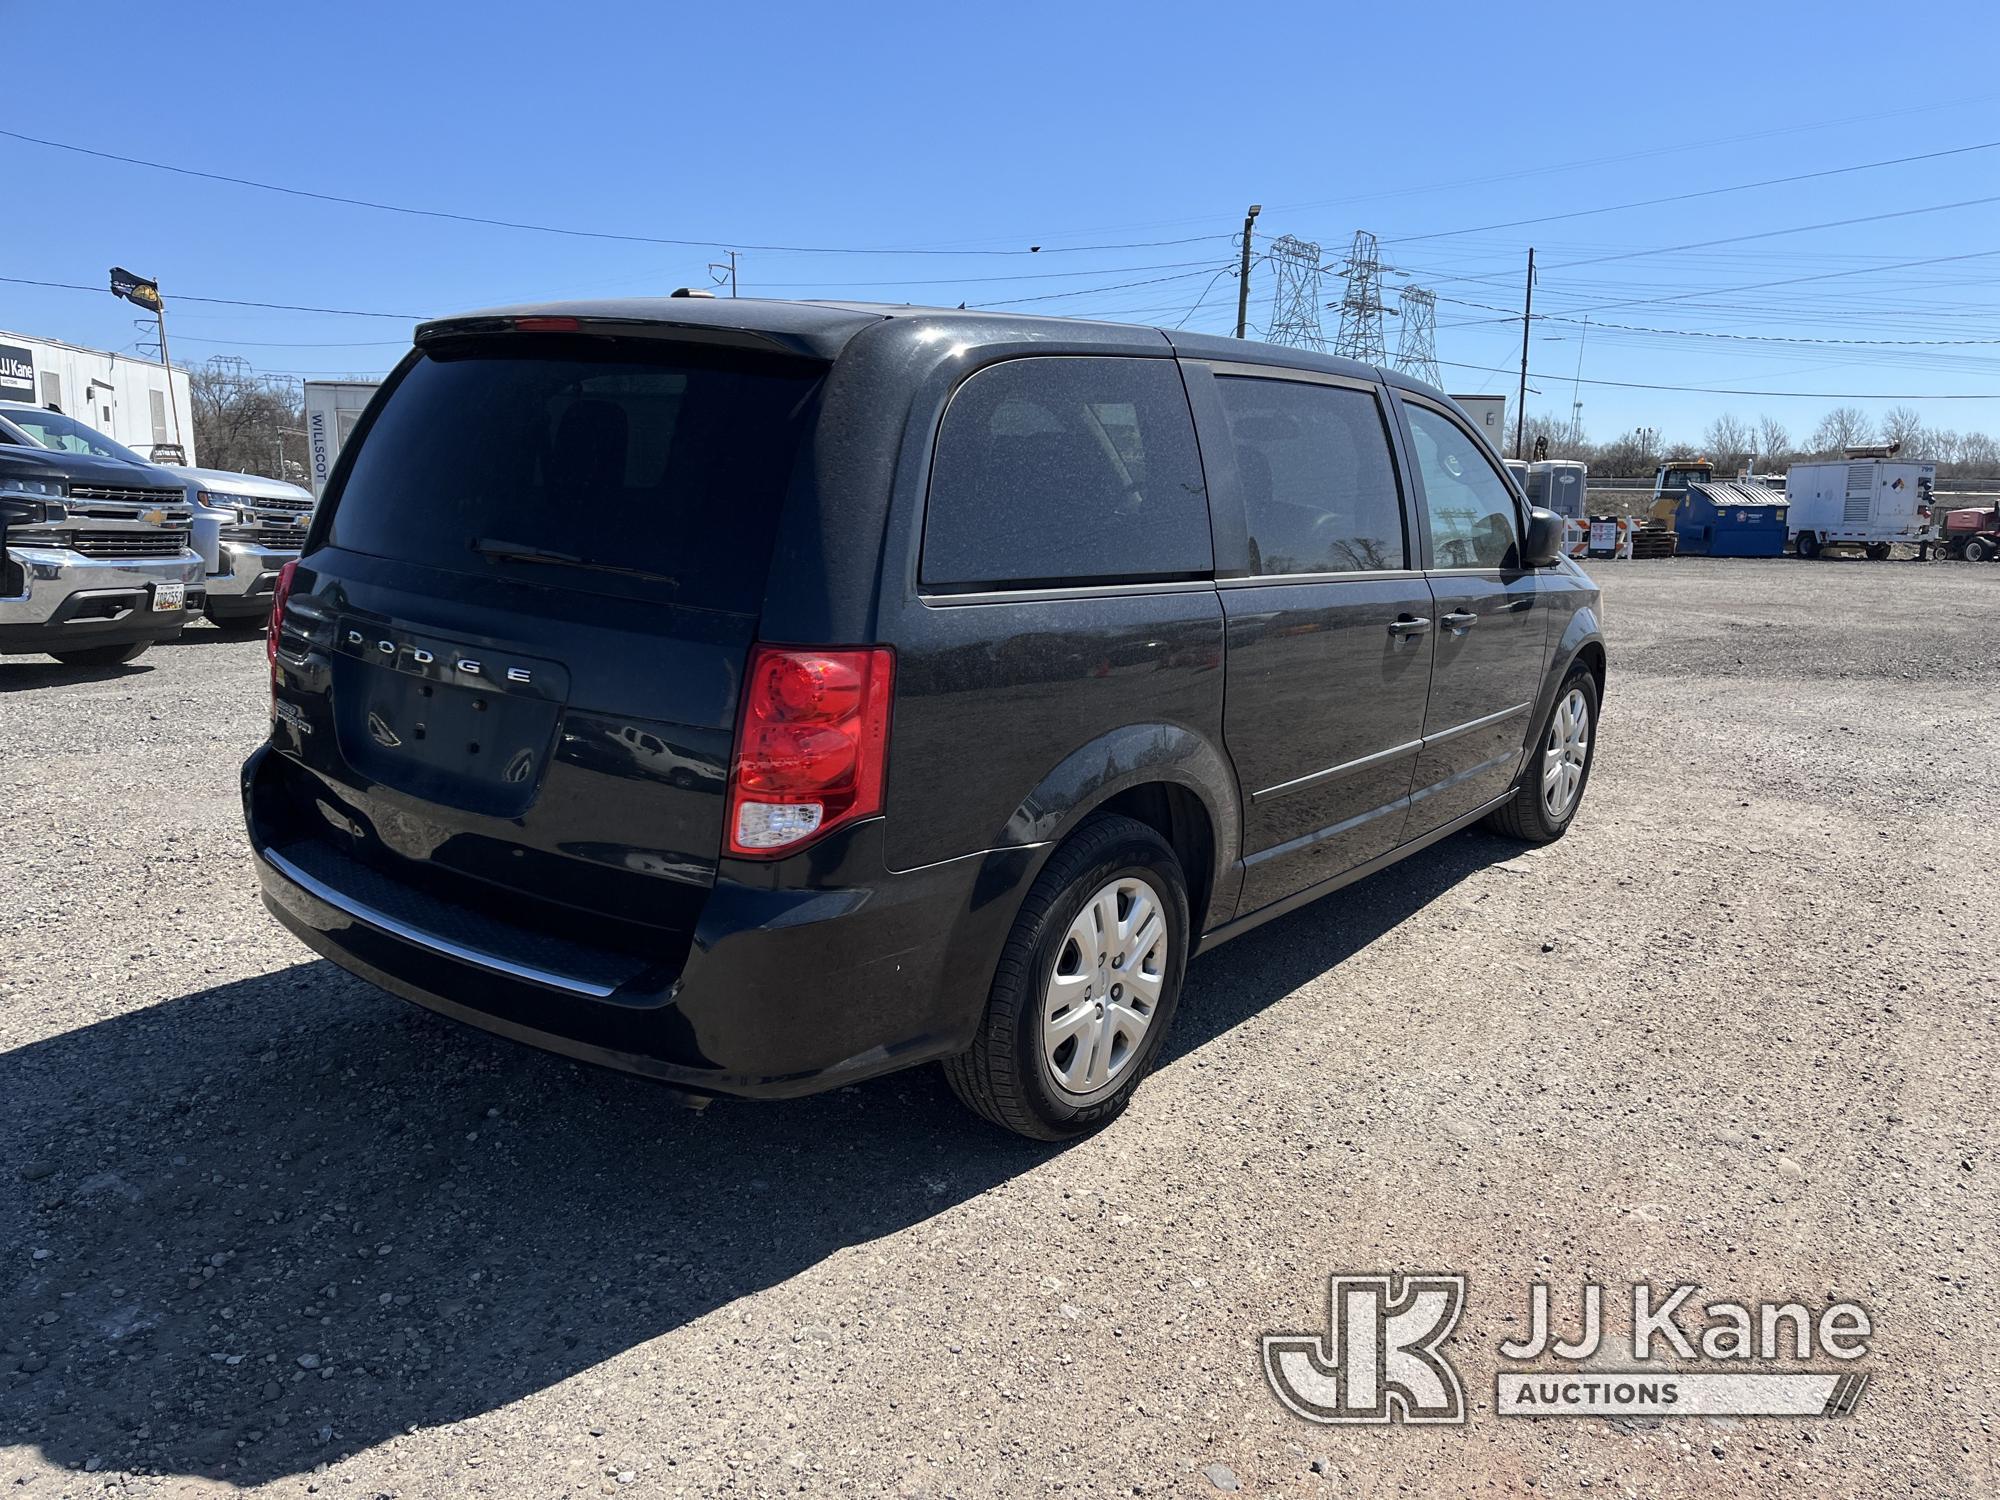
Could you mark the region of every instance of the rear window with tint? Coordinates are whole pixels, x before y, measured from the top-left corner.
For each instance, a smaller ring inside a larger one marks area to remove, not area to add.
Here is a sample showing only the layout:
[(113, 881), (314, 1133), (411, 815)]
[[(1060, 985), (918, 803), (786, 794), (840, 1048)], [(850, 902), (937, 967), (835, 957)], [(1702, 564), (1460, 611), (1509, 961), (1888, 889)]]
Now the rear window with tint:
[(1176, 365), (1165, 359), (1031, 357), (1001, 363), (972, 375), (952, 398), (939, 433), (926, 515), (921, 574), (925, 586), (953, 589), (1116, 582), (1198, 577), (1213, 569), (1206, 496), (1189, 409)]
[[(596, 592), (660, 594), (706, 607), (748, 611), (759, 609), (779, 507), (818, 385), (818, 367), (759, 363), (640, 341), (622, 347), (520, 335), (423, 356), (403, 374), (361, 438), (334, 506), (327, 540), (335, 547), (456, 571), (483, 572)], [(549, 554), (542, 562), (497, 561), (491, 553), (512, 550)]]

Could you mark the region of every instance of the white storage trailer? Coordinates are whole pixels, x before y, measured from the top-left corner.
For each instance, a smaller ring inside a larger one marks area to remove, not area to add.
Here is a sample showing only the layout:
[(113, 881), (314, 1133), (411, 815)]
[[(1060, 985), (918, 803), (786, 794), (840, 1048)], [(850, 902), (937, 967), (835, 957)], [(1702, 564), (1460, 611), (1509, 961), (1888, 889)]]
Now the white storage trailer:
[(1921, 545), (1933, 541), (1932, 502), (1936, 464), (1859, 456), (1842, 461), (1795, 464), (1789, 468), (1784, 487), (1789, 506), (1787, 530), (1789, 542), (1798, 557), (1814, 557), (1827, 547), (1861, 547), (1874, 559), (1888, 558), (1891, 545)]
[[(188, 376), (185, 371), (123, 353), (95, 350), (52, 339), (0, 330), (0, 398), (55, 408), (145, 456), (163, 461), (199, 464), (194, 441)], [(177, 445), (182, 457), (165, 451)]]
[(379, 384), (372, 382), (328, 382), (308, 381), (303, 384), (304, 419), (308, 442), (308, 471), (311, 490), (316, 501), (321, 498), (335, 459)]

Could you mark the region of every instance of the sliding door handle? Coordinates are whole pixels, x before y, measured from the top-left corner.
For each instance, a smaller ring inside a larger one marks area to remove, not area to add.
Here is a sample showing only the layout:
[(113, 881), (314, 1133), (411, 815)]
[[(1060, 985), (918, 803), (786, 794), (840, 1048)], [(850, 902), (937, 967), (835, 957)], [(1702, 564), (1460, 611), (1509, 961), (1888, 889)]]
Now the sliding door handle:
[(1460, 610), (1455, 610), (1443, 616), (1444, 624), (1456, 634), (1463, 634), (1479, 621), (1479, 617), (1476, 613)]
[(1400, 637), (1420, 635), (1428, 632), (1433, 624), (1429, 618), (1411, 616), (1406, 614), (1387, 625), (1391, 635)]

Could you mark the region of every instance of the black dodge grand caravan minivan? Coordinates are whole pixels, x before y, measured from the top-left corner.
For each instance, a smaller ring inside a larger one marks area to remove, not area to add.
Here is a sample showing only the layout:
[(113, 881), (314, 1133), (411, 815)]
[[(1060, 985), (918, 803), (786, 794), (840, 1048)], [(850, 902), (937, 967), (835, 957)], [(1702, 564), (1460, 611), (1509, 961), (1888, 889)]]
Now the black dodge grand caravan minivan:
[(1190, 956), (1481, 820), (1531, 842), (1563, 834), (1587, 785), (1605, 667), (1594, 584), (1561, 554), (1559, 519), (1530, 509), (1450, 400), (1397, 374), (1301, 351), (1141, 327), (861, 305), (661, 298), (501, 310), (426, 323), (342, 450), (300, 560), (285, 571), (271, 636), (273, 727), (241, 778), (266, 903), (297, 936), (344, 967), (404, 997), (502, 1034), (704, 1093), (792, 1096), (936, 1059), (970, 1107), (1023, 1135), (1061, 1139), (1115, 1115), (1158, 1055)]

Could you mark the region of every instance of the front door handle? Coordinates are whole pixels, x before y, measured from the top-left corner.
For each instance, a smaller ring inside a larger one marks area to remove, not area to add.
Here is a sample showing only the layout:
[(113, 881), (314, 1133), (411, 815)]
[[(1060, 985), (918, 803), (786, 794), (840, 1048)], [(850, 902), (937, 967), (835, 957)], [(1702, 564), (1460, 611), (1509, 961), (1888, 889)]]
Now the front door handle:
[(1404, 615), (1389, 624), (1388, 629), (1391, 634), (1398, 637), (1419, 635), (1427, 632), (1431, 629), (1432, 621), (1427, 618)]
[(1443, 617), (1444, 623), (1456, 634), (1463, 634), (1478, 622), (1479, 617), (1476, 613), (1459, 610), (1454, 610)]

